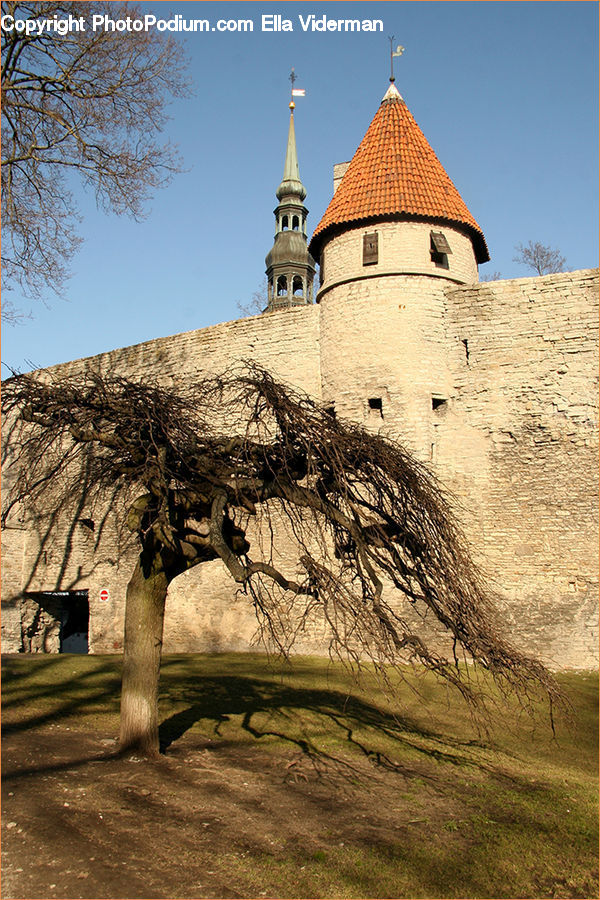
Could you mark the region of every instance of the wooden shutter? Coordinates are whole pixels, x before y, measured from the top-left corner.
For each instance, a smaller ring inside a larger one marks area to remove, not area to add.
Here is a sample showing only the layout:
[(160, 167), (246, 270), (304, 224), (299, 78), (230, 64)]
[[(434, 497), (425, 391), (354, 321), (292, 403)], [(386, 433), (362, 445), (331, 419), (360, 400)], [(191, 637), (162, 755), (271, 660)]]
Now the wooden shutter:
[(363, 236), (363, 265), (377, 264), (378, 260), (378, 232), (368, 233)]

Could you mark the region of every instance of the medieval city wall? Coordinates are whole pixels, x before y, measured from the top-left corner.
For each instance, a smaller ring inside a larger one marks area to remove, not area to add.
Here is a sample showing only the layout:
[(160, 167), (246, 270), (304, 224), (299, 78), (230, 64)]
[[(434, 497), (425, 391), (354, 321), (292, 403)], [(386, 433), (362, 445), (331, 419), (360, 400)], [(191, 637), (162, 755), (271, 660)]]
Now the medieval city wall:
[[(117, 546), (117, 523), (109, 517), (98, 545), (96, 540), (101, 525), (96, 511), (84, 507), (62, 517), (52, 539), (45, 538), (46, 524), (22, 521), (16, 513), (2, 537), (3, 652), (18, 652), (22, 643), (20, 619), (23, 613), (27, 625), (33, 617), (33, 601), (21, 599), (24, 592), (88, 589), (90, 609), (90, 652), (113, 652), (122, 649), (125, 594), (135, 559), (135, 547)], [(71, 376), (89, 370), (107, 374), (156, 379), (176, 385), (213, 373), (224, 374), (244, 360), (254, 360), (276, 376), (316, 397), (320, 395), (319, 308), (313, 305), (245, 319), (155, 340), (55, 366), (41, 373), (46, 377)], [(166, 616), (166, 650), (246, 649), (257, 625), (248, 600), (233, 601), (235, 586), (221, 565), (208, 564), (190, 575), (173, 585)], [(54, 651), (58, 650), (58, 626), (52, 616), (43, 614), (30, 649)], [(108, 591), (109, 601), (100, 600), (100, 591)], [(81, 523), (94, 520), (94, 530)]]
[[(350, 282), (327, 291), (321, 299), (321, 335), (323, 398), (345, 416), (405, 443), (420, 459), (429, 462), (455, 496), (455, 504), (479, 562), (496, 589), (508, 629), (517, 643), (555, 667), (597, 665), (598, 538), (597, 533), (597, 347), (598, 271), (587, 270), (560, 275), (456, 286), (423, 276), (400, 276)], [(369, 398), (382, 398), (382, 412), (369, 408)]]
[(1, 550), (2, 554), (2, 578), (1, 589), (2, 605), (0, 621), (1, 625), (1, 640), (2, 652), (19, 652), (21, 648), (21, 594), (25, 581), (24, 569), (25, 565), (25, 554), (26, 532), (22, 525), (17, 523), (4, 529), (2, 536)]
[(58, 376), (74, 374), (86, 370), (95, 370), (103, 374), (116, 373), (125, 375), (163, 379), (175, 385), (212, 373), (221, 374), (246, 360), (251, 360), (269, 369), (273, 375), (297, 386), (311, 395), (319, 395), (320, 387), (319, 312), (317, 306), (311, 305), (236, 320), (201, 329), (161, 338), (55, 366), (50, 371)]
[(448, 356), (454, 389), (446, 408), (441, 408), (436, 426), (436, 467), (442, 478), (460, 497), (471, 543), (479, 560), (506, 600), (503, 608), (509, 628), (522, 648), (556, 667), (596, 666), (598, 642), (598, 521), (597, 445), (598, 423), (598, 270), (583, 270), (578, 272), (487, 283), (447, 290), (447, 321), (451, 348)]
[[(590, 667), (596, 665), (596, 474), (597, 272), (585, 271), (540, 278), (457, 286), (428, 276), (388, 276), (331, 288), (317, 305), (286, 310), (168, 337), (52, 368), (54, 376), (90, 369), (142, 377), (155, 376), (177, 383), (230, 369), (243, 359), (255, 359), (278, 377), (335, 406), (336, 413), (403, 441), (422, 459), (430, 461), (445, 483), (455, 491), (477, 558), (505, 598), (502, 609), (514, 640), (556, 667)], [(16, 619), (20, 592), (75, 587), (89, 589), (91, 652), (117, 652), (121, 649), (125, 591), (136, 551), (116, 553), (110, 520), (97, 551), (95, 534), (80, 521), (63, 522), (59, 539), (41, 553), (39, 535), (17, 522), (4, 532), (3, 600), (11, 610), (3, 638), (5, 650), (17, 650)], [(219, 561), (202, 565), (173, 581), (167, 602), (164, 651), (248, 650), (257, 627), (249, 598), (239, 592)], [(313, 652), (323, 647), (321, 630), (316, 622), (296, 648)], [(382, 410), (370, 408), (369, 399), (381, 398)], [(100, 601), (100, 590), (109, 590), (109, 601)], [(79, 519), (89, 519), (91, 511), (81, 510)], [(64, 546), (68, 539), (71, 549), (65, 561)]]

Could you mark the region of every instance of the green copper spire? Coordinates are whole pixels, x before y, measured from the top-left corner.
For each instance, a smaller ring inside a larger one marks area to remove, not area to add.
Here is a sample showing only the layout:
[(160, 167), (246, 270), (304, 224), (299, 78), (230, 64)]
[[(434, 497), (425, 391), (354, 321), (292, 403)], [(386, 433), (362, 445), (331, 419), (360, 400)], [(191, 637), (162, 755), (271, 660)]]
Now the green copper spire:
[(277, 198), (281, 201), (283, 197), (292, 196), (296, 196), (301, 202), (306, 198), (306, 191), (302, 183), (300, 178), (296, 144), (294, 121), (294, 111), (295, 105), (293, 101), (289, 104), (291, 112), (284, 169), (283, 179), (276, 192)]
[(273, 312), (281, 309), (313, 303), (313, 283), (316, 267), (307, 247), (306, 220), (308, 211), (302, 203), (306, 196), (306, 191), (300, 179), (294, 124), (294, 100), (289, 105), (291, 111), (283, 178), (276, 192), (279, 203), (275, 210), (276, 230), (274, 243), (265, 260), (268, 286), (267, 308), (264, 312)]

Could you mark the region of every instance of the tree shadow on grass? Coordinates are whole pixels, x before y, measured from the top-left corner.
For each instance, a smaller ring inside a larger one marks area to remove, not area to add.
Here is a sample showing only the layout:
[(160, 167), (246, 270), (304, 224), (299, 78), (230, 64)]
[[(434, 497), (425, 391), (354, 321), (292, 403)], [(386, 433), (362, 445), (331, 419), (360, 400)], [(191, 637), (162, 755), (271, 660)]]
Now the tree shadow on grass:
[[(70, 675), (67, 669), (71, 657), (67, 654), (41, 654), (35, 658), (33, 668), (31, 658), (25, 655), (11, 658), (2, 657), (2, 735), (8, 735), (64, 720), (97, 710), (106, 713), (112, 711), (118, 714), (120, 683), (120, 662), (114, 657), (86, 657), (93, 664)], [(29, 679), (27, 685), (22, 684), (24, 679)], [(77, 666), (81, 660), (77, 656)]]
[[(165, 753), (171, 746), (198, 723), (217, 736), (222, 736), (220, 728), (234, 717), (240, 717), (239, 727), (255, 739), (274, 738), (296, 748), (320, 776), (333, 767), (350, 772), (354, 769), (351, 755), (344, 754), (345, 750), (380, 767), (406, 775), (425, 775), (413, 762), (418, 758), (450, 763), (455, 766), (472, 766), (501, 774), (485, 760), (486, 742), (479, 740), (462, 740), (427, 729), (413, 719), (393, 714), (355, 696), (335, 690), (299, 688), (243, 676), (207, 676), (181, 692), (179, 698), (192, 703), (184, 709), (170, 716), (161, 723), (159, 732), (161, 752)], [(335, 753), (330, 749), (332, 745), (340, 750)]]
[[(301, 687), (253, 675), (217, 675), (205, 672), (183, 678), (170, 670), (182, 661), (168, 658), (162, 663), (169, 703), (185, 707), (164, 720), (160, 727), (160, 743), (163, 754), (197, 724), (205, 734), (217, 734), (223, 745), (270, 741), (297, 751), (298, 759), (290, 763), (289, 777), (300, 774), (307, 763), (318, 776), (343, 771), (351, 777), (363, 762), (407, 776), (430, 777), (431, 769), (422, 762), (438, 762), (485, 771), (503, 779), (507, 778), (486, 741), (439, 732), (406, 715), (397, 715), (343, 689)], [(3, 708), (8, 715), (3, 722), (3, 733), (7, 736), (93, 714), (104, 716), (111, 727), (118, 714), (120, 659), (113, 657), (90, 658), (85, 666), (72, 673), (66, 656), (47, 656), (33, 662), (17, 658), (3, 660)], [(228, 722), (229, 727), (225, 736), (219, 731)]]

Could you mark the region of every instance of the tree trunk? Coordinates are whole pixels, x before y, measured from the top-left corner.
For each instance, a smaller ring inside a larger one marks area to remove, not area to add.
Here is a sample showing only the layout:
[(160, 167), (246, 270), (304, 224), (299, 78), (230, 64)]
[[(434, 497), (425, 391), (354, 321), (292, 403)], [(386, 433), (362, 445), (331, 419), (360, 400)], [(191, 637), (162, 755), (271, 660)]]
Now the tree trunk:
[(158, 690), (162, 645), (165, 603), (168, 585), (168, 580), (164, 571), (153, 571), (146, 578), (139, 560), (127, 588), (125, 620), (124, 655), (121, 701), (120, 749), (134, 751), (146, 757), (156, 757), (159, 752), (158, 717)]

